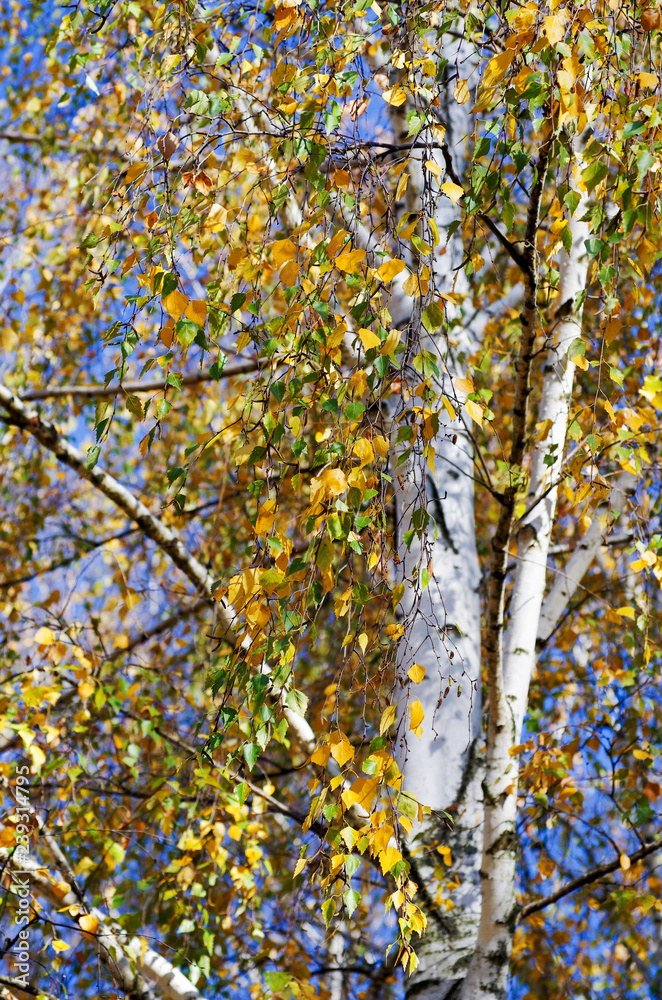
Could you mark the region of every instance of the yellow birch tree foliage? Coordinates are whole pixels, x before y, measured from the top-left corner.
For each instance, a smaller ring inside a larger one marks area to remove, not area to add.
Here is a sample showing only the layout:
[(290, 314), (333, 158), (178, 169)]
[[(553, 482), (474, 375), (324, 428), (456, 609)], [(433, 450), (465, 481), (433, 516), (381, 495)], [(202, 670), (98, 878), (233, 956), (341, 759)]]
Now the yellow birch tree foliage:
[(0, 2), (1, 285), (0, 479), (2, 995), (11, 998), (416, 1000), (659, 996), (662, 988), (660, 600), (662, 533), (660, 525), (662, 72), (658, 2), (475, 3), (291, 0)]

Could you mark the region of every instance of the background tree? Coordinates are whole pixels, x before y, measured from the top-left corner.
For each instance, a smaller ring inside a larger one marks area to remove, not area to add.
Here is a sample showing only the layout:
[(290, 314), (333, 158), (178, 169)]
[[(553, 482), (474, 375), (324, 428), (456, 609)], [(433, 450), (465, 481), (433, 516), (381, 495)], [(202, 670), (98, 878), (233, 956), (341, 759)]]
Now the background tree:
[[(7, 71), (2, 85), (3, 203), (2, 509), (4, 669), (1, 703), (5, 805), (2, 847), (5, 996), (59, 996), (348, 998), (660, 995), (659, 771), (657, 441), (662, 392), (656, 324), (660, 145), (659, 10), (624, 4), (328, 4), (268, 1), (257, 7), (194, 4), (2, 5)], [(21, 871), (30, 873), (29, 974), (17, 959)]]

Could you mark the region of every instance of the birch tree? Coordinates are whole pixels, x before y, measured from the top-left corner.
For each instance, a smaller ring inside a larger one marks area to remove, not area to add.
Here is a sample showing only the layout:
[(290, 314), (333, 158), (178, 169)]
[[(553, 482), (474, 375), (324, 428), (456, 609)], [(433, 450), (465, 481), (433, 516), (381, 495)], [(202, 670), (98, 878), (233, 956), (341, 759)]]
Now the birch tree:
[(655, 5), (377, 3), (111, 3), (3, 7), (8, 72), (2, 85), (2, 381), (2, 732), (3, 996), (205, 998), (493, 1000), (510, 997), (647, 996), (659, 989), (659, 693), (658, 423), (662, 402), (658, 332), (660, 13)]

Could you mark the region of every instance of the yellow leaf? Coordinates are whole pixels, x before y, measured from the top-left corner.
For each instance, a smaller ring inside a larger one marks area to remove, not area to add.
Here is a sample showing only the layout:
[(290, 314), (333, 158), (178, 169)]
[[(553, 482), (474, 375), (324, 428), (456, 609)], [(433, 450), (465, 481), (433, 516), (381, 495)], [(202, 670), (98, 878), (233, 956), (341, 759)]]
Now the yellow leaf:
[(166, 312), (172, 317), (176, 323), (184, 313), (189, 303), (188, 296), (176, 289), (163, 298), (163, 306)]
[(402, 287), (405, 294), (411, 297), (417, 296), (421, 294), (421, 284), (417, 275), (411, 272), (403, 283)]
[(564, 38), (565, 34), (565, 27), (566, 17), (563, 13), (546, 16), (544, 20), (545, 28), (545, 33), (551, 45), (554, 46)]
[(516, 30), (525, 30), (533, 26), (538, 8), (538, 3), (529, 3), (524, 7), (519, 9), (510, 22), (512, 27)]
[(400, 87), (394, 87), (383, 92), (382, 96), (385, 101), (392, 106), (399, 107), (406, 101), (407, 97), (405, 90)]
[(633, 755), (636, 759), (641, 760), (645, 760), (650, 758), (650, 754), (647, 752), (638, 748), (633, 750)]
[(207, 305), (205, 301), (199, 300), (191, 300), (186, 308), (185, 313), (186, 318), (191, 320), (201, 326), (203, 327), (207, 313)]
[(342, 470), (337, 468), (332, 468), (324, 471), (320, 478), (329, 496), (336, 496), (340, 495), (346, 491), (348, 487), (346, 476)]
[(312, 763), (325, 767), (327, 765), (330, 754), (330, 747), (326, 745), (322, 745), (317, 747), (310, 759)]
[(400, 201), (404, 196), (408, 185), (409, 177), (409, 173), (405, 171), (399, 178), (395, 196), (395, 202)]
[(381, 346), (381, 341), (377, 334), (370, 330), (362, 328), (358, 330), (358, 334), (365, 350)]
[(345, 827), (341, 832), (342, 839), (350, 850), (354, 847), (359, 837), (359, 833), (355, 830), (349, 827)]
[(631, 861), (628, 855), (623, 852), (620, 856), (619, 861), (621, 869), (624, 872), (629, 870), (631, 866)]
[(60, 939), (53, 939), (51, 943), (54, 950), (59, 953), (69, 949), (69, 945)]
[(332, 260), (342, 247), (349, 234), (345, 229), (339, 229), (332, 237), (327, 246), (326, 250), (329, 260)]
[(87, 680), (82, 680), (78, 685), (78, 694), (82, 700), (87, 700), (94, 692), (94, 684)]
[(123, 183), (128, 186), (144, 175), (147, 171), (149, 164), (145, 161), (144, 161), (131, 165), (127, 171)]
[(379, 353), (384, 356), (388, 356), (392, 354), (399, 343), (401, 338), (401, 331), (395, 329), (390, 331), (385, 340), (381, 346)]
[(396, 705), (390, 705), (383, 711), (380, 723), (380, 735), (383, 735), (393, 722), (396, 715)]
[(624, 606), (616, 609), (616, 613), (622, 617), (634, 620), (635, 616), (635, 611), (633, 607), (628, 606)]
[(275, 499), (267, 500), (260, 506), (255, 526), (255, 530), (256, 534), (265, 533), (269, 531), (272, 527), (274, 522), (274, 514), (276, 503)]
[(408, 675), (414, 683), (420, 683), (424, 678), (426, 673), (425, 669), (422, 665), (418, 664), (413, 664), (408, 671)]
[(447, 845), (439, 845), (436, 849), (438, 853), (442, 856), (444, 862), (447, 866), (451, 866), (451, 848)]
[(465, 409), (472, 420), (482, 427), (483, 423), (483, 411), (479, 404), (471, 400), (467, 400), (465, 404)]
[(227, 208), (217, 203), (213, 203), (209, 211), (204, 225), (207, 230), (212, 233), (218, 232), (225, 228), (227, 223), (228, 215)]
[(270, 613), (268, 605), (263, 604), (258, 601), (254, 601), (245, 611), (246, 622), (254, 629), (261, 629), (265, 627), (269, 621), (270, 617)]
[(648, 88), (653, 88), (657, 87), (659, 80), (655, 74), (645, 72), (641, 72), (636, 75), (641, 87)]
[(451, 200), (453, 204), (457, 204), (458, 200), (464, 195), (464, 191), (462, 187), (452, 182), (448, 181), (441, 185), (441, 189)]
[(442, 396), (442, 402), (451, 420), (456, 420), (456, 413), (454, 408), (451, 403), (447, 398), (448, 397)]
[(543, 421), (535, 424), (537, 432), (535, 439), (536, 442), (541, 442), (546, 440), (553, 425), (552, 418), (548, 418)]
[(366, 254), (365, 250), (359, 249), (341, 252), (335, 259), (335, 264), (338, 268), (346, 273), (353, 274), (358, 273), (361, 263), (365, 258)]
[(338, 764), (342, 767), (349, 761), (353, 759), (355, 751), (353, 747), (346, 738), (341, 740), (331, 747), (331, 754)]
[(250, 164), (255, 163), (255, 155), (253, 151), (245, 148), (241, 148), (235, 152), (230, 169), (232, 173), (237, 173), (243, 171)]
[(376, 275), (380, 281), (384, 282), (384, 283), (392, 281), (395, 277), (405, 269), (405, 263), (398, 259), (394, 259), (385, 262), (376, 270)]
[(46, 757), (44, 753), (38, 745), (33, 744), (27, 749), (32, 759), (35, 768), (39, 768), (46, 762)]
[(297, 248), (291, 240), (287, 239), (283, 239), (273, 243), (271, 248), (272, 254), (272, 258), (277, 268), (279, 268), (288, 261), (297, 257)]
[(410, 704), (409, 708), (410, 714), (410, 730), (414, 732), (420, 738), (422, 734), (422, 724), (424, 717), (424, 710), (421, 702), (417, 700)]
[(468, 377), (469, 378), (454, 378), (453, 383), (456, 390), (461, 393), (470, 393), (474, 391), (474, 384), (472, 378)]
[(613, 342), (620, 332), (622, 327), (622, 321), (617, 317), (611, 317), (607, 322), (605, 326), (605, 341), (608, 346)]
[(356, 440), (353, 446), (353, 452), (359, 459), (361, 468), (362, 468), (374, 459), (374, 452), (371, 442), (364, 438), (361, 438)]
[(379, 854), (379, 859), (383, 874), (385, 874), (396, 864), (402, 859), (401, 853), (393, 846), (389, 846)]
[(385, 459), (389, 452), (389, 442), (386, 437), (379, 435), (374, 437), (373, 435), (372, 442), (374, 449), (380, 458)]
[(15, 347), (18, 342), (18, 337), (14, 331), (6, 329), (0, 333), (0, 338), (4, 350), (11, 351)]
[(79, 924), (82, 930), (87, 932), (90, 934), (94, 934), (99, 926), (99, 921), (97, 917), (92, 914), (83, 914), (79, 919)]
[(51, 629), (47, 627), (42, 627), (34, 634), (34, 643), (41, 645), (52, 645), (55, 641), (55, 636)]
[(442, 168), (435, 162), (430, 160), (426, 160), (425, 165), (429, 172), (438, 178), (442, 176), (443, 172)]
[(294, 877), (298, 876), (304, 869), (306, 865), (306, 858), (302, 858), (297, 861), (293, 872)]
[(250, 455), (254, 449), (254, 445), (249, 443), (239, 448), (235, 453), (234, 458), (236, 465), (240, 466), (247, 463)]
[(291, 260), (282, 267), (279, 275), (282, 282), (286, 287), (291, 287), (296, 284), (300, 271), (300, 264), (295, 260)]
[(489, 88), (494, 86), (500, 82), (506, 74), (513, 61), (515, 54), (515, 49), (506, 49), (504, 52), (500, 53), (492, 58), (487, 65), (484, 74), (482, 84), (484, 88)]
[(458, 104), (462, 105), (470, 99), (470, 93), (467, 80), (458, 79), (454, 86), (453, 95)]

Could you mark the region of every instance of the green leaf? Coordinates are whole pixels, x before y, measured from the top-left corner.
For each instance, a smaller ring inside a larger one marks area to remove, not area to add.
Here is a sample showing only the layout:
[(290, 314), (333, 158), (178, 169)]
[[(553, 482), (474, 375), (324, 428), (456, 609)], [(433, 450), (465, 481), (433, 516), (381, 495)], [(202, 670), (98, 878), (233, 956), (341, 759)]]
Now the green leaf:
[(582, 173), (582, 178), (586, 186), (588, 192), (592, 191), (609, 173), (607, 165), (601, 161), (597, 160), (591, 163)]
[(286, 699), (287, 706), (299, 716), (304, 717), (308, 706), (308, 697), (301, 692), (295, 689), (291, 689), (287, 694)]
[(179, 319), (175, 325), (175, 334), (179, 342), (182, 346), (187, 347), (193, 342), (200, 331), (200, 327), (194, 321), (187, 319)]
[(355, 911), (361, 898), (360, 893), (354, 889), (348, 889), (344, 895), (344, 900), (349, 916), (351, 917)]
[(188, 95), (183, 106), (193, 114), (198, 115), (205, 115), (209, 110), (209, 98), (202, 90), (194, 90)]
[(134, 395), (127, 396), (125, 403), (126, 409), (140, 420), (143, 418), (143, 413), (142, 404), (138, 396)]
[(344, 412), (347, 418), (352, 421), (355, 421), (359, 419), (365, 411), (366, 408), (364, 404), (358, 401), (353, 401), (344, 406)]
[(88, 448), (86, 459), (86, 468), (89, 473), (96, 465), (98, 461), (101, 449), (99, 445), (94, 445)]
[(322, 904), (321, 911), (327, 927), (329, 926), (330, 921), (335, 913), (336, 905), (335, 900), (332, 898), (327, 900)]
[(260, 754), (260, 749), (258, 743), (249, 743), (243, 745), (243, 753), (250, 772), (252, 770)]
[(286, 972), (266, 972), (264, 976), (266, 982), (268, 986), (273, 992), (277, 992), (281, 991), (287, 987), (291, 981), (291, 975)]

